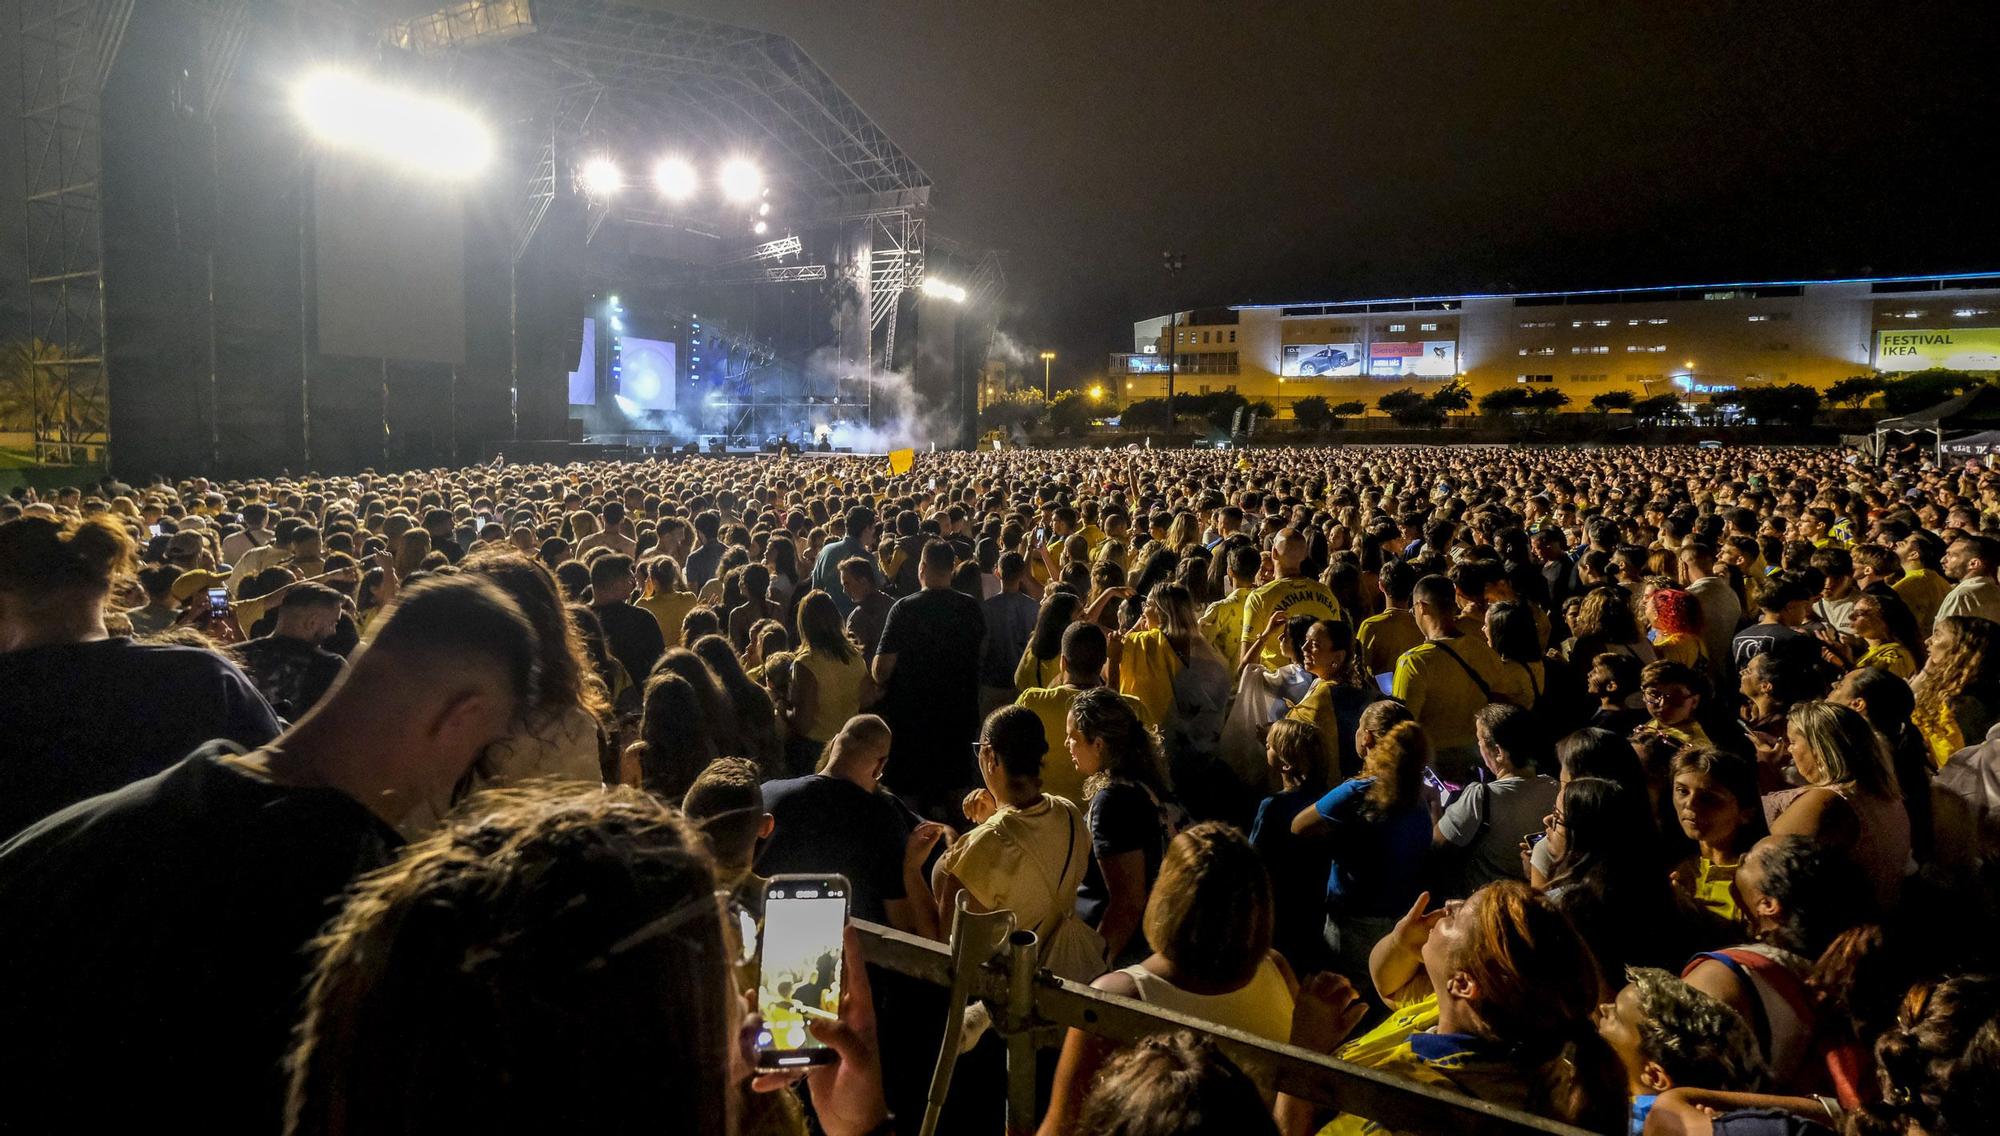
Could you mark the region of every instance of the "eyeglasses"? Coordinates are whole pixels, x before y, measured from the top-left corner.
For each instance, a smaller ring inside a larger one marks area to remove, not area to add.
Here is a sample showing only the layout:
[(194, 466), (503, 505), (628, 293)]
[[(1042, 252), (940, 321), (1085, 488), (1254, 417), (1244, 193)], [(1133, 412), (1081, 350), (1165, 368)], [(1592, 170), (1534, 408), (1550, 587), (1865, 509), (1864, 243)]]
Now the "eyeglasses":
[(1649, 688), (1643, 691), (1643, 700), (1649, 704), (1668, 704), (1684, 701), (1691, 697), (1691, 692), (1678, 688)]

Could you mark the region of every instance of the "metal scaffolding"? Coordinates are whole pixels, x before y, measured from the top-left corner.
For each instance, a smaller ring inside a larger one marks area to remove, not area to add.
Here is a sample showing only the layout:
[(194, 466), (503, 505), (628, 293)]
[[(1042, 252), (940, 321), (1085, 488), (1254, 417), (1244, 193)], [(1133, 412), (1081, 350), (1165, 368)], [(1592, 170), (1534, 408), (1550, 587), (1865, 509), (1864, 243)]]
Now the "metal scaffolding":
[(36, 460), (70, 464), (102, 458), (106, 439), (105, 325), (102, 282), (100, 94), (133, 9), (133, 0), (18, 0), (20, 16), (17, 46), (22, 87), (23, 188), (30, 337), (25, 353), (33, 449)]

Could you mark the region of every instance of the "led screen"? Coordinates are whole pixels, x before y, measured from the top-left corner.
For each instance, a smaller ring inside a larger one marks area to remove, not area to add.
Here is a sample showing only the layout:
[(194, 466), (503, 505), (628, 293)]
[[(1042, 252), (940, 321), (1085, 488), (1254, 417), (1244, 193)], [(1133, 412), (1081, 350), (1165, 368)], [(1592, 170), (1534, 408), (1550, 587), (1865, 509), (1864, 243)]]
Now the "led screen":
[(569, 404), (574, 405), (595, 405), (596, 399), (595, 330), (596, 326), (594, 318), (586, 317), (583, 322), (582, 346), (578, 368), (568, 374)]
[(1282, 347), (1279, 374), (1284, 377), (1314, 377), (1355, 376), (1361, 374), (1362, 351), (1359, 344), (1350, 342), (1323, 344), (1287, 344)]
[(674, 342), (645, 339), (627, 336), (619, 340), (619, 370), (613, 384), (620, 409), (630, 416), (646, 410), (674, 410), (676, 390), (676, 346)]

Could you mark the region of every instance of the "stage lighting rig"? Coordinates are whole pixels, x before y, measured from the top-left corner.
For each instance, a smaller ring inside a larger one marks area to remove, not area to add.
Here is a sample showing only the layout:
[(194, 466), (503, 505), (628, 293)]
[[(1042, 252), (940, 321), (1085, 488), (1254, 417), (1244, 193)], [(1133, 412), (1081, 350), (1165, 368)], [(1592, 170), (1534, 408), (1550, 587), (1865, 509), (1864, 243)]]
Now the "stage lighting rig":
[(685, 202), (693, 198), (699, 189), (699, 175), (691, 162), (681, 156), (669, 156), (660, 160), (655, 169), (655, 184), (662, 196), (672, 202)]
[(377, 84), (347, 72), (326, 69), (307, 76), (293, 91), (293, 106), (310, 133), (323, 144), (369, 153), (422, 173), (445, 178), (465, 178), (482, 171), (491, 160), (495, 143), (486, 125), (466, 109), (441, 99)]
[(725, 198), (735, 203), (746, 204), (757, 201), (765, 192), (761, 172), (755, 164), (745, 158), (738, 157), (726, 160), (719, 170), (718, 181)]
[(608, 157), (600, 156), (585, 160), (578, 173), (578, 184), (588, 196), (598, 199), (609, 199), (623, 188), (623, 175), (617, 163)]

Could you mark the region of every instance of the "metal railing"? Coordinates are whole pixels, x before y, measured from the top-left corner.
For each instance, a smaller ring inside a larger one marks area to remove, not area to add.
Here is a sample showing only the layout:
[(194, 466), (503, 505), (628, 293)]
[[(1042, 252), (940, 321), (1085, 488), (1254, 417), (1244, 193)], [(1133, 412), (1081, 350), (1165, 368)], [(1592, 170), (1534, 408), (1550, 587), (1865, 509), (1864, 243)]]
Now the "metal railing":
[(1449, 1132), (1462, 1136), (1534, 1133), (1556, 1136), (1589, 1136), (1583, 1129), (1263, 1038), (1066, 980), (1037, 967), (1038, 943), (1034, 932), (1016, 928), (1010, 912), (979, 914), (965, 910), (961, 901), (948, 945), (873, 923), (854, 921), (869, 964), (951, 991), (944, 1040), (935, 1069), (919, 1136), (934, 1136), (958, 1058), (958, 1042), (969, 1005), (983, 1000), (996, 1031), (1005, 1042), (1008, 1086), (1006, 1119), (1009, 1136), (1033, 1132), (1042, 1116), (1037, 1101), (1036, 1052), (1061, 1045), (1065, 1031), (1071, 1027), (1123, 1044), (1184, 1029), (1209, 1038), (1236, 1063), (1279, 1091), (1372, 1119), (1390, 1131)]

